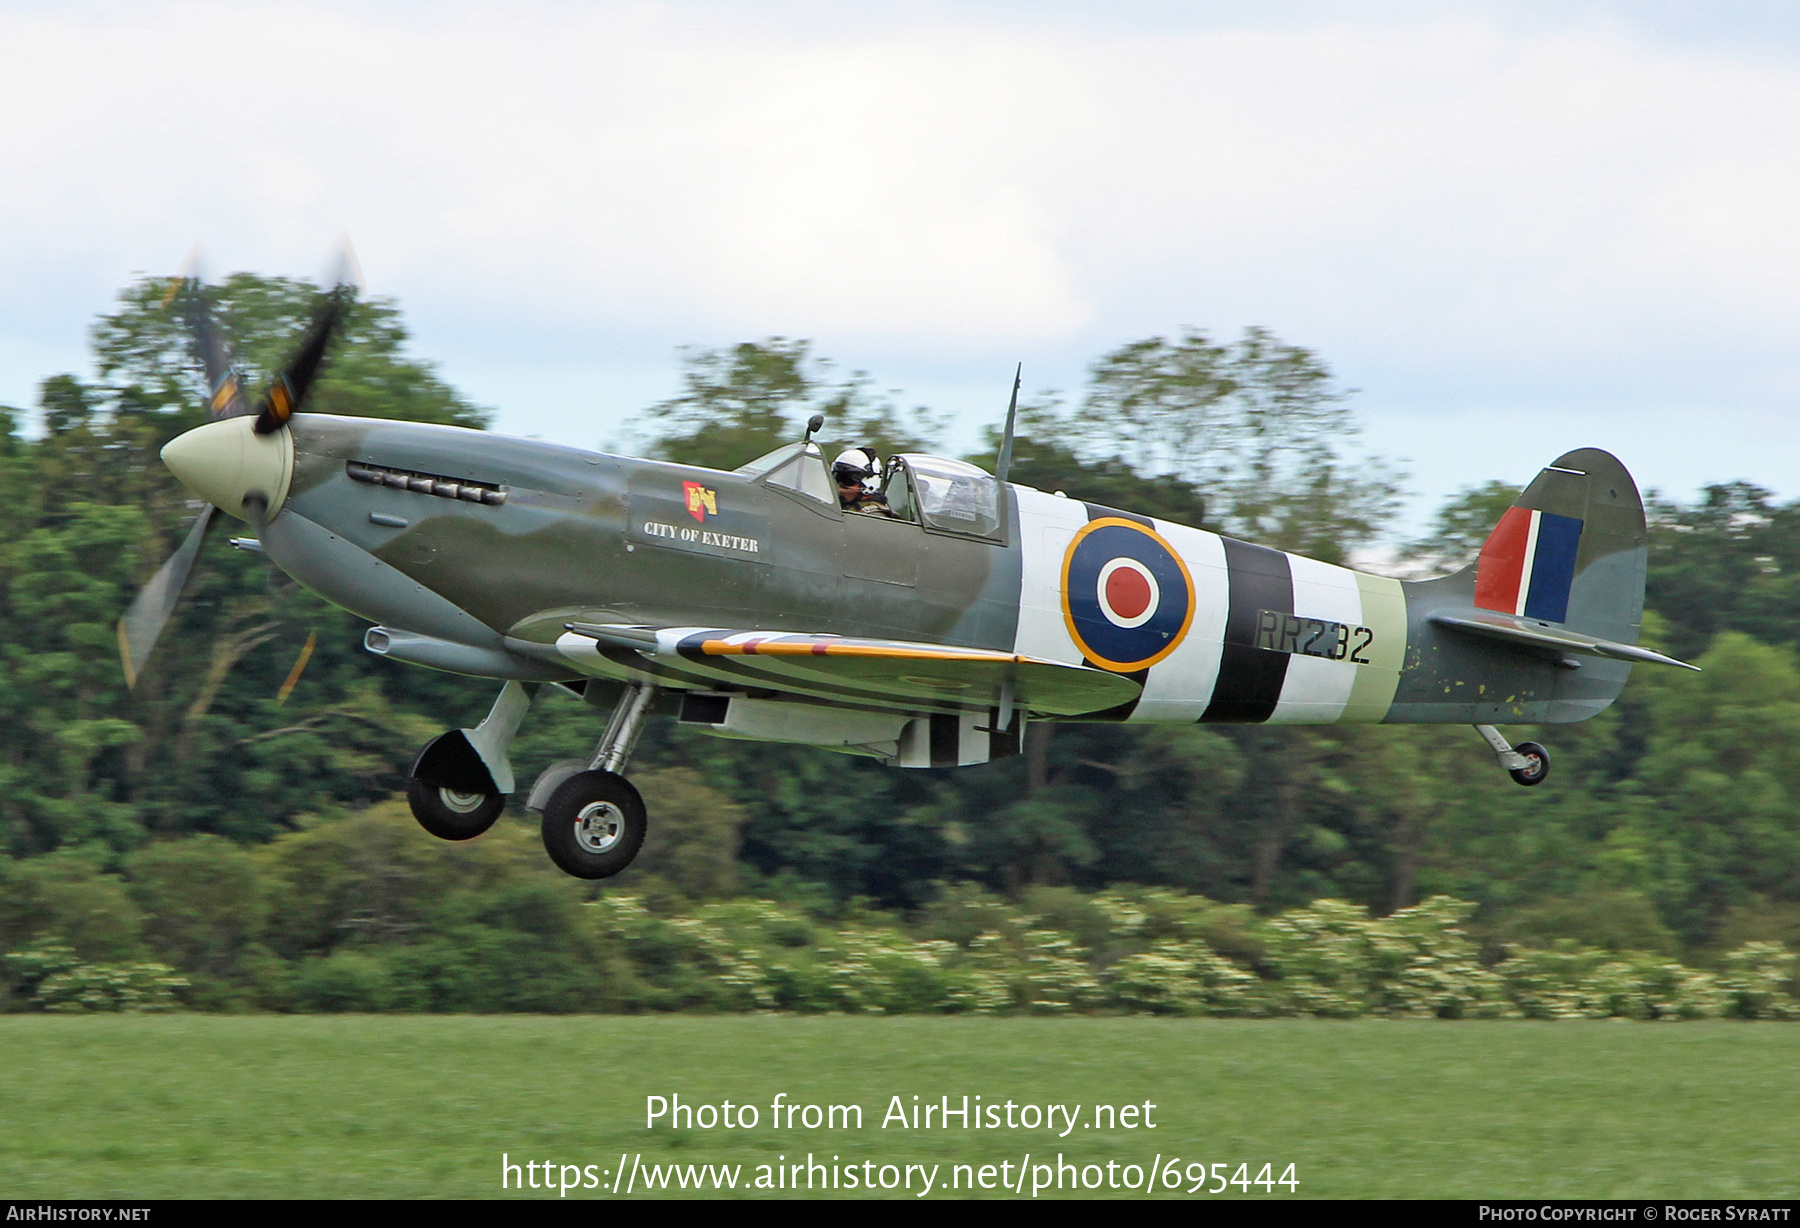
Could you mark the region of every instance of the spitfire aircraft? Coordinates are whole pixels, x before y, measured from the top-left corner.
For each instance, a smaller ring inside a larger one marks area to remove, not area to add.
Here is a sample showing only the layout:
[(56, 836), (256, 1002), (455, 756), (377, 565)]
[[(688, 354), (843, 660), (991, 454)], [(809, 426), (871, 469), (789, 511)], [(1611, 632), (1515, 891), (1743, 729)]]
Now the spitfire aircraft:
[(182, 295), (213, 390), (212, 421), (173, 439), (161, 456), (180, 481), (211, 506), (119, 624), (126, 674), (135, 681), (168, 618), (217, 509), (251, 524), (257, 535), (234, 543), (260, 552), (300, 584), (372, 623), (364, 647), (394, 660), (501, 683), (490, 712), (475, 728), (448, 730), (420, 750), (408, 774), (411, 810), (433, 836), (464, 841), (487, 830), (518, 791), (507, 748), (542, 685), (561, 686), (609, 713), (591, 756), (551, 765), (524, 792), (554, 864), (578, 878), (610, 877), (630, 864), (646, 833), (645, 803), (623, 774), (645, 720), (658, 713), (717, 736), (814, 745), (910, 769), (974, 765), (1017, 753), (1028, 721), (1473, 724), (1519, 784), (1541, 783), (1550, 759), (1537, 743), (1510, 744), (1495, 726), (1580, 721), (1609, 706), (1637, 662), (1693, 667), (1637, 645), (1646, 571), (1646, 521), (1634, 481), (1614, 456), (1589, 448), (1565, 453), (1537, 474), (1464, 571), (1420, 582), (1386, 578), (1008, 481), (1012, 411), (995, 475), (964, 461), (919, 454), (892, 456), (878, 476), (885, 514), (847, 511), (812, 433), (724, 472), (446, 426), (299, 413), (352, 296), (343, 286), (328, 295), (293, 358), (253, 408), (209, 318), (201, 286), (190, 282)]

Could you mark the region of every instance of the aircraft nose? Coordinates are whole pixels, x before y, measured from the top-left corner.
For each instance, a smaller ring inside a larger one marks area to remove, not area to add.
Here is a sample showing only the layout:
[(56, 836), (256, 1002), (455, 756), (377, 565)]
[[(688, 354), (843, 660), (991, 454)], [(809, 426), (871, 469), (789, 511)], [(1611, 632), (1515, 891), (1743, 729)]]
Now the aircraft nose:
[(250, 522), (243, 503), (248, 496), (257, 495), (268, 507), (262, 518), (273, 518), (285, 499), (292, 478), (294, 459), (291, 432), (284, 429), (260, 436), (253, 431), (254, 417), (242, 416), (209, 423), (184, 433), (168, 443), (160, 453), (165, 464), (188, 489), (232, 515)]

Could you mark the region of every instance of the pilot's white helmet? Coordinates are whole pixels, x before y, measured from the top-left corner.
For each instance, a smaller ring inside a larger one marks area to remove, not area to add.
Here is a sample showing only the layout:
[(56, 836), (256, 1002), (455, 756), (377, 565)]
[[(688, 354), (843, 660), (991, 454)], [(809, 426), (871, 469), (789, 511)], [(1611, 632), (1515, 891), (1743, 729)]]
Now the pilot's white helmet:
[(860, 484), (875, 476), (879, 469), (879, 459), (872, 450), (864, 447), (846, 449), (835, 460), (832, 467), (834, 478), (841, 485)]

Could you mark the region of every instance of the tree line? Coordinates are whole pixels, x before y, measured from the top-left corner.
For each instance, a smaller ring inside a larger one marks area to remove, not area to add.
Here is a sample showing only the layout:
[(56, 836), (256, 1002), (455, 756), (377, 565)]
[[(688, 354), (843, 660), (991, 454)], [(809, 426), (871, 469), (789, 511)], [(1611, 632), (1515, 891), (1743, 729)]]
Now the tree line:
[[(1794, 953), (1773, 942), (1746, 942), (1698, 969), (1658, 951), (1613, 951), (1572, 943), (1483, 945), (1466, 927), (1475, 904), (1438, 896), (1378, 918), (1356, 904), (1327, 899), (1272, 915), (1167, 888), (1123, 884), (1087, 894), (1069, 887), (1030, 887), (1010, 899), (967, 882), (945, 885), (931, 902), (905, 916), (861, 901), (758, 897), (731, 890), (729, 864), (688, 857), (666, 840), (648, 850), (655, 881), (584, 895), (546, 864), (529, 829), (509, 824), (468, 845), (439, 845), (414, 827), (403, 802), (389, 802), (248, 848), (205, 834), (142, 846), (113, 875), (62, 854), (7, 864), (0, 884), (0, 933), (19, 946), (0, 960), (0, 1009), (72, 1012), (119, 1010), (536, 1012), (781, 1011), (864, 1013), (1064, 1014), (1085, 1011), (1236, 1017), (1515, 1019), (1621, 1018), (1655, 1020), (1800, 1018)], [(706, 790), (691, 768), (649, 772), (646, 785), (667, 800)]]
[[(1456, 924), (1486, 969), (1521, 951), (1637, 952), (1717, 977), (1747, 942), (1800, 946), (1800, 766), (1788, 751), (1800, 721), (1800, 508), (1746, 483), (1710, 487), (1691, 502), (1652, 496), (1648, 639), (1706, 668), (1700, 675), (1639, 669), (1619, 704), (1594, 721), (1541, 731), (1558, 764), (1549, 786), (1514, 787), (1467, 729), (1036, 725), (1021, 757), (953, 772), (905, 772), (807, 747), (733, 743), (654, 723), (637, 752), (656, 843), (640, 864), (600, 889), (569, 882), (458, 888), (467, 913), (395, 916), (361, 901), (429, 873), (404, 860), (352, 886), (327, 858), (312, 877), (268, 870), (270, 856), (375, 820), (417, 835), (391, 803), (415, 749), (444, 728), (474, 723), (492, 699), (484, 683), (399, 665), (361, 651), (361, 623), (301, 590), (256, 556), (210, 541), (193, 587), (136, 693), (125, 688), (112, 627), (131, 596), (179, 540), (194, 507), (156, 457), (162, 443), (204, 420), (205, 382), (159, 280), (144, 279), (93, 328), (94, 376), (57, 375), (41, 385), (38, 434), (26, 434), (21, 409), (0, 415), (0, 829), (9, 855), (0, 951), (29, 956), (12, 981), (18, 1002), (79, 968), (165, 966), (188, 1002), (277, 1005), (302, 999), (248, 990), (333, 959), (398, 986), (394, 951), (520, 944), (495, 966), (532, 969), (533, 908), (496, 899), (634, 899), (660, 925), (759, 900), (814, 927), (858, 923), (903, 933), (962, 892), (1032, 915), (1028, 900), (1159, 890), (1270, 922), (1332, 899), (1379, 919), (1449, 896), (1472, 907)], [(1360, 557), (1390, 531), (1402, 484), (1392, 467), (1358, 452), (1352, 404), (1317, 355), (1257, 328), (1223, 342), (1194, 330), (1123, 346), (1095, 361), (1085, 390), (1026, 400), (1011, 477), (1029, 484), (1343, 562)], [(930, 451), (943, 421), (814, 356), (806, 342), (776, 338), (685, 354), (680, 393), (638, 418), (643, 452), (727, 469), (788, 439), (817, 411), (841, 444)], [(397, 304), (360, 302), (313, 406), (321, 411), (485, 426), (490, 418), (409, 354)], [(219, 288), (219, 308), (252, 381), (275, 364), (307, 316), (314, 291), (303, 283), (238, 275)], [(1453, 499), (1392, 564), (1421, 573), (1468, 561), (1516, 490), (1489, 482)], [(220, 887), (208, 860), (241, 856), (257, 886), (225, 972), (168, 929)], [(597, 714), (570, 696), (541, 699), (513, 750), (521, 780), (592, 745)], [(329, 915), (329, 936), (294, 945), (254, 916)], [(93, 937), (79, 901), (107, 892), (114, 940)], [(1098, 985), (1117, 961), (1072, 935)], [(286, 702), (281, 687), (310, 636), (318, 647)], [(498, 938), (447, 938), (491, 913)], [(529, 831), (522, 810), (503, 820), (495, 844)], [(154, 893), (140, 885), (157, 858), (172, 859)], [(1239, 970), (1280, 981), (1279, 969), (1249, 958)], [(464, 855), (426, 842), (421, 858)]]

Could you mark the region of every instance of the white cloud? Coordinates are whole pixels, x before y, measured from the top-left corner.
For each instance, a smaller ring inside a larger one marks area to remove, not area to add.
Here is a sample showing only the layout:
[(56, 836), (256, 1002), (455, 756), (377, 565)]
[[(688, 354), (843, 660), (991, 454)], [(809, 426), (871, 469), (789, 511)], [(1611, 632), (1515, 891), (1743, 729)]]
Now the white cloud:
[[(1115, 29), (938, 8), (922, 19), (764, 6), (602, 5), (355, 7), (147, 4), (0, 14), (0, 235), (0, 357), (59, 350), (133, 269), (171, 269), (197, 236), (214, 249), (214, 267), (311, 273), (342, 231), (354, 236), (374, 290), (395, 294), (443, 342), (450, 375), (549, 360), (578, 384), (612, 362), (642, 374), (645, 347), (776, 333), (820, 337), (821, 348), (898, 381), (942, 386), (1024, 354), (1063, 385), (1101, 348), (1189, 322), (1226, 330), (1258, 322), (1317, 349), (1364, 389), (1367, 413), (1400, 404), (1413, 419), (1554, 403), (1576, 418), (1642, 400), (1664, 411), (1710, 405), (1720, 431), (1790, 410), (1800, 384), (1790, 345), (1800, 323), (1800, 69), (1752, 38), (1684, 45), (1613, 21), (1419, 16)], [(1800, 493), (1800, 466), (1763, 457), (1745, 434), (1746, 473)], [(48, 372), (15, 369), (0, 371), (0, 399)]]
[(1084, 318), (1034, 185), (1006, 172), (1002, 151), (1016, 136), (1002, 96), (1026, 66), (996, 73), (979, 59), (991, 49), (930, 36), (874, 45), (726, 39), (682, 25), (678, 11), (592, 10), (558, 24), (472, 9), (428, 25), (293, 6), (251, 10), (184, 6), (118, 10), (75, 26), (53, 17), (0, 22), (2, 155), (38, 193), (0, 206), (12, 229), (43, 234), (70, 256), (97, 247), (155, 256), (202, 229), (234, 259), (291, 264), (348, 227), (374, 264), (423, 289), (605, 323), (653, 316), (751, 330), (771, 319), (953, 341), (977, 329), (1004, 337), (1060, 335)]

